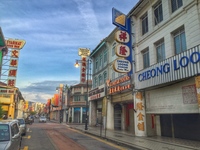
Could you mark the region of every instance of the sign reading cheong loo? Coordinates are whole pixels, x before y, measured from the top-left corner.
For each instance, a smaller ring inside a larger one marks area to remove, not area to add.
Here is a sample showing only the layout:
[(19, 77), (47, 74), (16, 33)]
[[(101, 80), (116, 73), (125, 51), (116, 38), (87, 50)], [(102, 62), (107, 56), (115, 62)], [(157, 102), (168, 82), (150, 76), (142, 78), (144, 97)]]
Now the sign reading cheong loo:
[(22, 49), (26, 42), (25, 41), (25, 40), (12, 39), (8, 39), (7, 41), (6, 39), (6, 44), (8, 48), (15, 49)]
[(136, 79), (137, 79), (135, 83), (136, 89), (140, 89), (157, 85), (164, 83), (170, 82), (194, 76), (198, 74), (200, 74), (200, 45), (197, 46), (192, 48), (184, 52), (169, 58), (164, 61), (151, 66), (151, 67), (145, 69), (136, 73), (135, 72)]

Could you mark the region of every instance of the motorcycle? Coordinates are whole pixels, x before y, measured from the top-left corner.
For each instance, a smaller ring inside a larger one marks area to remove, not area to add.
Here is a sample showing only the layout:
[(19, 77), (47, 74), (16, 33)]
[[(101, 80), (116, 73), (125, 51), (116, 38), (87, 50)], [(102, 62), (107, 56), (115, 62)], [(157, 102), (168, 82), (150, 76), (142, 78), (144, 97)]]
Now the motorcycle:
[(30, 125), (34, 122), (33, 121), (32, 119), (28, 117), (28, 118), (25, 119), (25, 123), (27, 124), (31, 124)]

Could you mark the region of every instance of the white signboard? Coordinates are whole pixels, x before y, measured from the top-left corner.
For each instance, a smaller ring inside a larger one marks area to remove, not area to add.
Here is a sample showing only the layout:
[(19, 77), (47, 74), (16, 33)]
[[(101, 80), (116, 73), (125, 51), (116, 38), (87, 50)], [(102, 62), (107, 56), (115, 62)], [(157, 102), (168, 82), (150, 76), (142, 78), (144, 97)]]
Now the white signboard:
[(114, 70), (121, 73), (127, 73), (131, 71), (131, 65), (130, 61), (123, 58), (118, 58), (114, 61), (113, 66)]

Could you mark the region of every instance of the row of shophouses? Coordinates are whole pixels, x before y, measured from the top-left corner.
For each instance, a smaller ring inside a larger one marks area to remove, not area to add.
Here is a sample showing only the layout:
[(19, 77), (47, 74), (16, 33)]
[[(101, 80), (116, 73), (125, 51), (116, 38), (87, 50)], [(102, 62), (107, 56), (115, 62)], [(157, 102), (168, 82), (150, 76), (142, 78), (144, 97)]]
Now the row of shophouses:
[[(12, 119), (21, 118), (27, 118), (29, 115), (34, 114), (39, 114), (43, 115), (45, 112), (45, 103), (34, 102), (28, 101), (23, 98), (22, 94), (18, 88), (16, 87), (13, 89), (8, 89), (4, 83), (0, 82), (0, 104), (2, 108), (3, 112), (3, 116), (4, 115), (8, 118)], [(2, 119), (1, 117), (0, 120)]]
[[(91, 53), (87, 59), (91, 59), (92, 65), (87, 69), (92, 69), (92, 80), (84, 84), (82, 83), (61, 89), (62, 99), (60, 107), (52, 107), (51, 119), (62, 118), (64, 122), (81, 123), (85, 123), (87, 111), (86, 109), (89, 105), (88, 114), (89, 119), (88, 122), (90, 126), (94, 126), (100, 123), (104, 129), (119, 130), (125, 130), (137, 136), (165, 136), (175, 138), (181, 138), (193, 140), (200, 140), (200, 132), (199, 128), (200, 124), (200, 55), (200, 0), (140, 0), (130, 11), (126, 16), (130, 21), (128, 25), (131, 29), (129, 35), (131, 42), (131, 53), (132, 57), (131, 64), (132, 74), (128, 73), (124, 73), (115, 68), (115, 62), (120, 56), (116, 55), (119, 42), (116, 39), (116, 33), (120, 30), (117, 26), (106, 38), (101, 41)], [(53, 104), (49, 100), (48, 105)]]

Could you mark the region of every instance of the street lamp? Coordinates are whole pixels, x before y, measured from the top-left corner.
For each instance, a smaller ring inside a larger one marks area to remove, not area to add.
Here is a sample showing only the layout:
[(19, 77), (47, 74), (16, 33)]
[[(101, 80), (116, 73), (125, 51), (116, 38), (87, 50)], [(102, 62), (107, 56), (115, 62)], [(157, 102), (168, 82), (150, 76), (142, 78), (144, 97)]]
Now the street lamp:
[[(86, 74), (87, 79), (85, 80), (87, 80), (86, 84), (87, 92), (86, 107), (86, 111), (85, 126), (85, 130), (88, 130), (88, 95), (89, 89), (88, 91), (89, 85), (89, 80), (88, 82), (89, 78), (89, 74), (91, 77), (91, 65), (90, 67), (91, 63), (92, 60), (88, 57), (87, 56), (86, 70), (87, 71)], [(79, 64), (80, 61), (82, 63), (84, 61), (80, 60), (76, 60), (75, 64), (74, 65), (77, 69), (80, 65)]]

